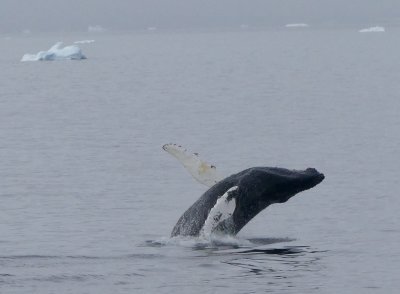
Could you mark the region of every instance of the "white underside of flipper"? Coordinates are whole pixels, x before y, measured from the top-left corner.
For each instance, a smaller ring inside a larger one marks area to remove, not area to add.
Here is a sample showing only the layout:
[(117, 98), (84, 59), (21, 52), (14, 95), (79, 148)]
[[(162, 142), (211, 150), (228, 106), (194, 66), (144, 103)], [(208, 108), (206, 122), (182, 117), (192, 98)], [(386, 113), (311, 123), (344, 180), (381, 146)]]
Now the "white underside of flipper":
[(199, 235), (206, 238), (209, 238), (217, 226), (222, 222), (226, 220), (231, 217), (236, 207), (236, 201), (234, 197), (232, 197), (231, 193), (237, 190), (239, 186), (234, 186), (225, 192), (225, 194), (219, 198), (214, 206), (210, 211), (202, 229)]
[(175, 157), (188, 171), (197, 181), (209, 187), (212, 186), (224, 178), (217, 173), (215, 166), (208, 163), (200, 159), (197, 153), (191, 153), (181, 146), (176, 144), (164, 144), (163, 149)]

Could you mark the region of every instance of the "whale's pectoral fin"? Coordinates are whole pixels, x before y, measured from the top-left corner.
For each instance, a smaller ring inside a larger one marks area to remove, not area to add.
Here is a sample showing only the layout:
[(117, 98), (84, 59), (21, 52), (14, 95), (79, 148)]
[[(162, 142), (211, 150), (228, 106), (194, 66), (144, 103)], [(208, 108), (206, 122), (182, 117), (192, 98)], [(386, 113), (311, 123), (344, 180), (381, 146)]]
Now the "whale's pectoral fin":
[(175, 157), (188, 171), (197, 181), (209, 187), (210, 187), (219, 182), (222, 178), (217, 172), (215, 166), (207, 163), (205, 161), (201, 160), (197, 153), (191, 153), (181, 146), (176, 144), (164, 144), (163, 149)]
[(236, 207), (236, 199), (238, 195), (238, 186), (234, 186), (225, 192), (225, 194), (219, 198), (214, 206), (210, 211), (207, 218), (201, 231), (201, 235), (205, 237), (209, 237), (220, 224), (225, 221), (226, 222), (232, 215)]

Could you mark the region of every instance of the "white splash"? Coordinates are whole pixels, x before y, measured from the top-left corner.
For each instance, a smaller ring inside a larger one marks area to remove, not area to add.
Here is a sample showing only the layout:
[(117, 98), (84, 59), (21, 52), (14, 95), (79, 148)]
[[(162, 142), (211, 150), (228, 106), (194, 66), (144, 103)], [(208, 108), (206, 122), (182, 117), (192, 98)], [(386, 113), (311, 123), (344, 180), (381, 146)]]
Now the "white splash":
[(77, 60), (86, 59), (86, 57), (78, 46), (72, 45), (61, 48), (63, 42), (59, 42), (54, 45), (47, 51), (41, 51), (36, 54), (26, 54), (22, 57), (21, 62), (29, 61), (42, 61), (65, 60)]
[(199, 155), (196, 153), (191, 153), (181, 146), (176, 144), (164, 144), (163, 149), (175, 157), (188, 171), (197, 181), (209, 187), (213, 186), (218, 182), (223, 179), (217, 172), (215, 166), (208, 163), (200, 159)]
[(309, 27), (309, 25), (305, 23), (289, 23), (291, 24), (286, 24), (285, 27), (290, 28), (300, 28)]
[(231, 217), (235, 209), (236, 205), (236, 201), (234, 197), (231, 197), (231, 199), (228, 199), (232, 192), (238, 189), (238, 186), (234, 186), (225, 192), (225, 194), (219, 198), (214, 206), (210, 211), (202, 229), (200, 235), (206, 238), (210, 236), (216, 227), (222, 222), (227, 219)]
[(377, 32), (385, 32), (385, 28), (380, 26), (374, 26), (376, 27), (372, 27), (359, 30), (360, 33), (364, 33)]
[(89, 44), (95, 42), (95, 40), (78, 40), (80, 41), (75, 41), (74, 44)]
[(250, 240), (244, 239), (237, 236), (223, 235), (213, 235), (206, 238), (203, 236), (194, 237), (192, 236), (183, 236), (179, 235), (171, 238), (163, 237), (156, 240), (152, 240), (146, 241), (146, 245), (152, 247), (176, 246), (188, 248), (203, 248), (205, 249), (220, 248), (219, 251), (224, 247), (228, 247), (241, 248), (251, 247), (259, 245), (251, 242)]

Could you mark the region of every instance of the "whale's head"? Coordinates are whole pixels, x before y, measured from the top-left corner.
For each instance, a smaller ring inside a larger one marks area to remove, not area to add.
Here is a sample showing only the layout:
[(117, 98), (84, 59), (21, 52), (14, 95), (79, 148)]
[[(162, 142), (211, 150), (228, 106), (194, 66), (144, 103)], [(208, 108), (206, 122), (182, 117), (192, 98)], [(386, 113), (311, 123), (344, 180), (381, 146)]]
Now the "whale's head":
[(290, 170), (282, 168), (260, 167), (256, 167), (248, 170), (243, 174), (239, 183), (240, 189), (244, 192), (241, 200), (254, 202), (254, 201), (268, 204), (279, 203), (283, 203), (298, 193), (311, 188), (323, 181), (324, 175), (313, 168), (308, 168), (305, 170)]
[(310, 189), (323, 181), (324, 175), (313, 168), (308, 168), (305, 170), (290, 170), (282, 168), (260, 167), (256, 167), (244, 171), (238, 174), (238, 183), (237, 208), (233, 216), (237, 225), (236, 230), (237, 231), (261, 211), (271, 204), (278, 203), (284, 203), (299, 192)]

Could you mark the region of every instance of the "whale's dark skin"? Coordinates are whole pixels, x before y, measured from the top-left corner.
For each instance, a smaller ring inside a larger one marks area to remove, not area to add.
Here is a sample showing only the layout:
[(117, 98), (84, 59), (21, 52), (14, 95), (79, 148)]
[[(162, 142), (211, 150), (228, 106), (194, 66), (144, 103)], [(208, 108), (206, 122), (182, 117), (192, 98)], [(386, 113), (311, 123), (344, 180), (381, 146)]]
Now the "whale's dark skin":
[(317, 185), (324, 179), (324, 175), (313, 168), (309, 168), (303, 171), (272, 167), (253, 167), (230, 176), (224, 179), (213, 186), (207, 191), (182, 215), (173, 229), (171, 236), (198, 236), (200, 233), (210, 211), (215, 205), (217, 200), (231, 187), (238, 186), (237, 190), (232, 192), (232, 197), (234, 197), (236, 202), (236, 206), (231, 218), (220, 223), (215, 230), (217, 232), (232, 235), (236, 235), (251, 219), (268, 206), (275, 203), (283, 203), (301, 191), (307, 190)]

